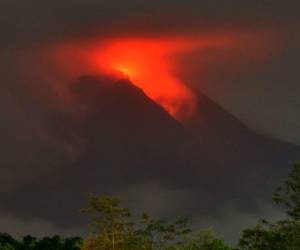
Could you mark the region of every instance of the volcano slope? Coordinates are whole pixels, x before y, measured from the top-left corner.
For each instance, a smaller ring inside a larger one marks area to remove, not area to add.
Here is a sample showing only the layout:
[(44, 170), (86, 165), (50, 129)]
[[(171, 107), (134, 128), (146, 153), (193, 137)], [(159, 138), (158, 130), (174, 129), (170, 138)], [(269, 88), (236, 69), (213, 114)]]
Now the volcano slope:
[(153, 212), (162, 216), (185, 215), (193, 218), (201, 215), (218, 216), (222, 207), (231, 204), (243, 210), (256, 210), (257, 201), (270, 196), (275, 184), (288, 172), (289, 162), (300, 157), (299, 147), (255, 133), (203, 94), (198, 92), (197, 109), (193, 117), (188, 121), (180, 123), (171, 116), (161, 107), (146, 96), (143, 91), (135, 86), (127, 79), (113, 80), (98, 76), (83, 76), (69, 88), (77, 114), (75, 120), (60, 119), (58, 123), (61, 129), (60, 135), (81, 137), (80, 153), (76, 159), (52, 169), (43, 175), (24, 183), (11, 192), (0, 194), (3, 201), (2, 210), (24, 219), (37, 218), (53, 222), (62, 227), (80, 227), (84, 221), (77, 211), (86, 204), (86, 196), (88, 192), (121, 196), (137, 209)]

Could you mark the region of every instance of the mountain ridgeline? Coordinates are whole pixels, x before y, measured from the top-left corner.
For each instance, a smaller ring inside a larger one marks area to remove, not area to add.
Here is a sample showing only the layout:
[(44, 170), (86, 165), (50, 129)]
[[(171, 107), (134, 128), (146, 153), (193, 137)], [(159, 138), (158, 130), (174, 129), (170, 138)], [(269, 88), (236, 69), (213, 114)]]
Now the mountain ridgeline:
[(81, 138), (83, 142), (78, 157), (69, 163), (52, 169), (49, 173), (27, 182), (20, 187), (11, 195), (0, 194), (5, 201), (1, 210), (10, 211), (24, 218), (29, 218), (33, 215), (45, 220), (55, 221), (57, 225), (64, 227), (81, 227), (83, 220), (78, 214), (78, 210), (84, 206), (86, 193), (91, 192), (99, 194), (122, 194), (130, 192), (139, 193), (140, 201), (134, 201), (139, 209), (156, 210), (152, 195), (165, 194), (162, 199), (173, 200), (172, 191), (183, 194), (174, 202), (170, 202), (170, 206), (176, 205), (176, 209), (168, 209), (162, 206), (169, 206), (167, 201), (160, 204), (162, 216), (165, 210), (171, 210), (183, 214), (187, 214), (192, 218), (204, 213), (212, 216), (219, 213), (219, 208), (225, 204), (234, 204), (244, 210), (256, 205), (254, 199), (269, 197), (274, 187), (288, 171), (285, 167), (292, 160), (300, 157), (300, 147), (261, 135), (251, 130), (202, 93), (197, 93), (198, 102), (196, 112), (190, 120), (182, 124), (169, 115), (164, 109), (147, 97), (143, 91), (124, 79), (112, 81), (102, 77), (84, 76), (72, 85), (69, 90), (79, 117), (72, 126), (62, 119), (62, 127), (72, 128), (72, 133)]

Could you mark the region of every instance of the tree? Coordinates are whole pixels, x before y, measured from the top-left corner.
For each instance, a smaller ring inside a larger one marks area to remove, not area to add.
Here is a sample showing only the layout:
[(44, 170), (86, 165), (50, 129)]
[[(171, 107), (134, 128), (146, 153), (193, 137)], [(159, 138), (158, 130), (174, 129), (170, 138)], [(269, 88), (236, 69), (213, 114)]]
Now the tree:
[(21, 244), (21, 249), (27, 250), (28, 249), (33, 249), (36, 243), (37, 238), (36, 240), (36, 238), (29, 235), (28, 235), (24, 237), (23, 236), (23, 240)]
[(71, 238), (66, 238), (64, 241), (64, 248), (62, 249), (67, 250), (80, 250), (81, 245), (81, 241), (82, 241), (80, 237), (69, 237)]
[(207, 229), (209, 230), (203, 230), (197, 233), (191, 234), (192, 235), (187, 235), (180, 249), (181, 250), (232, 250), (232, 248), (227, 245), (222, 238), (220, 238), (216, 235), (212, 229)]
[(89, 204), (89, 208), (82, 209), (82, 212), (90, 214), (93, 218), (91, 223), (92, 235), (86, 240), (83, 243), (82, 249), (112, 249), (110, 250), (122, 249), (126, 239), (131, 235), (133, 228), (133, 224), (128, 221), (128, 219), (131, 215), (131, 214), (128, 208), (124, 208), (120, 206), (120, 200), (116, 198), (106, 197), (99, 197), (95, 195), (91, 194), (88, 197)]
[(0, 243), (0, 250), (15, 250), (15, 248), (10, 244), (4, 244)]
[(143, 239), (144, 245), (148, 245), (148, 249), (174, 249), (174, 247), (179, 245), (183, 243), (184, 237), (191, 231), (188, 227), (188, 223), (187, 219), (181, 219), (177, 220), (173, 223), (167, 222), (163, 220), (159, 219), (155, 219), (151, 218), (148, 214), (144, 213), (141, 218), (139, 224), (140, 224), (139, 228), (141, 228), (135, 232)]
[(0, 250), (80, 250), (81, 242), (81, 238), (77, 237), (65, 238), (64, 239), (57, 235), (52, 237), (45, 237), (41, 239), (38, 239), (29, 235), (25, 236), (21, 241), (17, 240), (8, 234), (4, 233), (0, 233)]
[(300, 174), (300, 163), (295, 162), (292, 170), (283, 185), (277, 188), (273, 196), (273, 199), (276, 204), (283, 205), (286, 209), (287, 219), (278, 221), (273, 223), (263, 220), (254, 228), (244, 230), (243, 235), (239, 243), (239, 244), (242, 249), (253, 250), (300, 250)]
[[(31, 240), (31, 248), (25, 248), (23, 249), (30, 250), (80, 250), (81, 244), (81, 238), (77, 237), (66, 238), (64, 239), (57, 235), (56, 235), (52, 237), (45, 237), (37, 241), (35, 240)], [(28, 241), (31, 236), (26, 236)]]
[(121, 206), (119, 198), (99, 197), (95, 195), (88, 195), (89, 207), (82, 211), (92, 216), (92, 233), (87, 239), (83, 241), (82, 250), (230, 250), (223, 240), (215, 236), (212, 231), (207, 231), (196, 234), (192, 234), (188, 226), (188, 221), (185, 219), (176, 220), (173, 224), (164, 220), (151, 218), (148, 214), (144, 213), (140, 219), (131, 216), (130, 210)]
[(286, 209), (287, 215), (292, 219), (298, 221), (300, 220), (300, 162), (295, 162), (292, 170), (289, 174), (287, 179), (282, 186), (278, 187), (275, 192), (273, 196), (273, 198), (274, 202), (280, 205), (283, 205)]
[[(20, 248), (20, 243), (11, 236), (9, 234), (5, 233), (0, 233), (0, 245), (3, 249), (7, 250), (5, 248), (11, 249), (9, 248), (18, 249)], [(0, 249), (2, 250), (1, 247)]]

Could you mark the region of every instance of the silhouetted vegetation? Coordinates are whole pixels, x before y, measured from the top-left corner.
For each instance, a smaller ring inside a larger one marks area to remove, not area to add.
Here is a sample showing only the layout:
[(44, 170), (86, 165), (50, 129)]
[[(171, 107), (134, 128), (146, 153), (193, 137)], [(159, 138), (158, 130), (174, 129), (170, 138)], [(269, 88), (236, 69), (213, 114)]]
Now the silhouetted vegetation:
[(197, 232), (192, 232), (186, 219), (181, 219), (171, 223), (163, 220), (151, 218), (148, 214), (144, 214), (139, 218), (133, 217), (130, 210), (121, 206), (120, 201), (116, 198), (104, 197), (100, 197), (91, 194), (89, 197), (89, 207), (82, 211), (92, 216), (91, 229), (91, 235), (83, 241), (82, 250), (143, 250), (219, 250), (230, 250), (231, 248), (225, 244), (223, 240), (215, 235), (213, 231), (209, 230)]
[(0, 233), (0, 250), (79, 250), (81, 245), (81, 237), (62, 238), (59, 236), (47, 237), (41, 238), (43, 239), (38, 239), (29, 235), (25, 236), (23, 239), (19, 240), (14, 239), (14, 238), (9, 235), (4, 233)]
[(287, 218), (276, 222), (270, 222), (263, 220), (254, 228), (245, 230), (239, 244), (241, 249), (250, 250), (300, 250), (300, 163), (296, 162), (286, 181), (285, 181), (283, 185), (277, 188), (273, 196), (274, 202), (286, 208)]
[[(0, 234), (0, 250), (109, 250), (233, 250), (223, 239), (215, 234), (213, 230), (203, 230), (198, 232), (192, 231), (186, 219), (180, 219), (173, 222), (169, 222), (159, 219), (154, 219), (145, 213), (140, 216), (133, 215), (131, 210), (122, 206), (119, 199), (111, 197), (101, 197), (91, 194), (88, 196), (89, 206), (81, 211), (91, 217), (91, 228), (89, 236), (82, 241), (79, 237), (69, 238), (61, 238), (60, 236), (46, 237), (41, 239), (37, 239), (31, 236), (25, 236), (22, 240), (17, 240), (5, 233)], [(241, 250), (300, 250), (300, 163), (296, 162), (286, 181), (281, 186), (277, 188), (273, 196), (273, 201), (286, 209), (286, 218), (282, 220), (274, 222), (262, 220), (253, 228), (244, 230), (239, 246)]]

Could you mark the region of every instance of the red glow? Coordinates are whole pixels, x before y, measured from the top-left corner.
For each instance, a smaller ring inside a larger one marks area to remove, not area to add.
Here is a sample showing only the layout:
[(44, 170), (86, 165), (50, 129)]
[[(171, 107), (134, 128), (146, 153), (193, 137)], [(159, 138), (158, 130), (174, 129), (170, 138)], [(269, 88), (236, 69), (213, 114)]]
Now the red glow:
[(143, 90), (148, 96), (166, 109), (169, 113), (177, 118), (184, 118), (181, 116), (187, 116), (192, 113), (194, 102), (194, 98), (192, 92), (182, 83), (172, 75), (172, 66), (171, 55), (184, 49), (187, 45), (182, 41), (175, 41), (143, 39), (122, 39), (124, 40), (111, 41), (103, 46), (97, 53), (97, 58), (99, 66), (104, 70), (108, 72), (114, 71), (123, 73), (129, 77), (131, 81)]
[[(107, 39), (94, 39), (67, 43), (59, 46), (56, 53), (64, 72), (69, 72), (75, 77), (83, 74), (96, 73), (116, 73), (125, 75), (130, 79), (132, 83), (139, 87), (144, 91), (146, 95), (166, 109), (171, 115), (180, 120), (184, 120), (193, 114), (196, 99), (193, 93), (176, 75), (176, 69), (184, 67), (178, 59), (178, 55), (185, 55), (197, 49), (198, 56), (201, 56), (201, 50), (210, 49), (228, 49), (231, 55), (234, 51), (242, 55), (240, 59), (227, 57), (226, 65), (237, 60), (241, 61), (249, 58), (256, 63), (267, 54), (268, 48), (263, 41), (268, 39), (254, 40), (250, 38), (256, 37), (255, 34), (241, 33), (230, 33), (228, 34), (204, 35), (165, 37), (122, 37)], [(207, 64), (203, 65), (199, 64), (200, 69), (213, 67), (209, 60)], [(205, 72), (201, 71), (201, 75), (197, 76), (200, 82)], [(221, 52), (220, 57), (224, 56)]]

